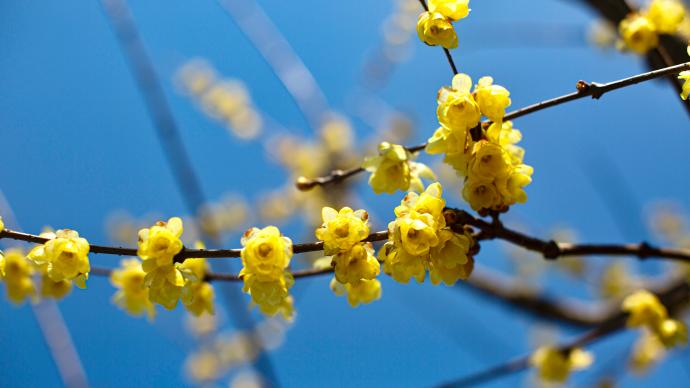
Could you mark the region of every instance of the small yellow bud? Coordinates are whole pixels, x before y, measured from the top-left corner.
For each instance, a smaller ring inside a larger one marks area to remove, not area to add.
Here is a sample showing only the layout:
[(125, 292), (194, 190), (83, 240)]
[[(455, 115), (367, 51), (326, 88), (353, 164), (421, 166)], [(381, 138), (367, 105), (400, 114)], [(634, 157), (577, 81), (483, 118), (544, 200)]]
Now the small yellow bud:
[(537, 369), (538, 374), (540, 378), (548, 382), (552, 382), (561, 383), (566, 381), (571, 371), (585, 369), (591, 365), (593, 361), (593, 357), (590, 353), (577, 348), (566, 351), (553, 347), (545, 346), (537, 349), (530, 358), (530, 364)]

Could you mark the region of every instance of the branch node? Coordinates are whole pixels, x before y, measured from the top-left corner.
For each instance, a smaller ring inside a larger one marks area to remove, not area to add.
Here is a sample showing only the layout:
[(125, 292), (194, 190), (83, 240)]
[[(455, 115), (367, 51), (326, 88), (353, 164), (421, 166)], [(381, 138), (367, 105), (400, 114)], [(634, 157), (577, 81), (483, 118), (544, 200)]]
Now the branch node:
[(653, 255), (652, 251), (654, 250), (652, 246), (646, 242), (644, 241), (638, 245), (638, 251), (637, 256), (642, 260), (643, 260), (652, 256)]
[(543, 252), (542, 252), (545, 259), (549, 260), (553, 260), (557, 259), (560, 255), (561, 253), (561, 249), (557, 242), (553, 240), (550, 240), (544, 245)]
[(296, 184), (296, 186), (298, 190), (303, 191), (308, 191), (314, 188), (317, 184), (317, 182), (313, 180), (307, 178), (303, 176), (301, 176), (297, 179)]

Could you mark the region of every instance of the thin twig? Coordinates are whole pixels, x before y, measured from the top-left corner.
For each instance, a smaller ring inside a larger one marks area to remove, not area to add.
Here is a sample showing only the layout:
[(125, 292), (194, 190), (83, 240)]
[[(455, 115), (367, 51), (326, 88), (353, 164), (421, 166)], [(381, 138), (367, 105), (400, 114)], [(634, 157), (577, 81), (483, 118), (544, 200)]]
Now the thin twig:
[(686, 250), (655, 247), (645, 242), (637, 244), (582, 244), (560, 243), (553, 240), (545, 240), (522, 233), (505, 227), (502, 222), (489, 222), (473, 216), (464, 210), (446, 209), (446, 218), (451, 220), (450, 224), (456, 227), (460, 225), (469, 225), (481, 230), (483, 239), (500, 239), (534, 252), (541, 253), (545, 259), (553, 260), (561, 257), (570, 256), (596, 255), (613, 256), (632, 256), (640, 259), (655, 258), (671, 259), (690, 263), (690, 251)]
[[(577, 82), (576, 87), (577, 91), (530, 105), (508, 113), (504, 116), (504, 120), (512, 120), (542, 110), (586, 97), (591, 97), (594, 99), (598, 99), (606, 93), (612, 91), (644, 82), (661, 77), (680, 73), (681, 71), (690, 70), (690, 62), (685, 63), (643, 73), (634, 76), (611, 82), (602, 84), (594, 82), (589, 83), (581, 80)], [(297, 181), (297, 187), (303, 190), (308, 190), (316, 186), (323, 186), (332, 183), (338, 182), (365, 171), (362, 167), (358, 167), (348, 170), (341, 170), (335, 171), (328, 175), (322, 177), (310, 179), (302, 177)], [(408, 151), (413, 153), (425, 148), (426, 143), (413, 147), (407, 147)], [(490, 120), (480, 124), (485, 127), (491, 124)]]

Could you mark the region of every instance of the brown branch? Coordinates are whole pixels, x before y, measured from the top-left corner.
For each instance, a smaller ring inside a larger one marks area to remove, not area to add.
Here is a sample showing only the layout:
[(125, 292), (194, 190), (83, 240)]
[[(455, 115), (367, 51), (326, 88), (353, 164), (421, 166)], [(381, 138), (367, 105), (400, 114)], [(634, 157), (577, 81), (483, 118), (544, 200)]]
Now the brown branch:
[[(466, 387), (473, 386), (488, 382), (507, 375), (525, 370), (530, 366), (529, 360), (531, 355), (526, 355), (457, 380), (439, 385), (441, 387)], [(619, 331), (626, 327), (627, 313), (620, 311), (614, 315), (605, 320), (601, 325), (559, 346), (560, 350), (565, 353), (572, 351), (573, 349), (583, 347), (606, 337)], [(669, 310), (672, 313), (676, 312), (683, 304), (687, 302), (690, 296), (690, 288), (685, 278), (662, 290), (656, 293), (660, 300)]]
[[(183, 250), (175, 256), (175, 262), (181, 262), (188, 258), (239, 258), (242, 250), (237, 248), (231, 249), (193, 249), (183, 248)], [(43, 244), (49, 241), (50, 239), (36, 235), (5, 229), (0, 232), (0, 239), (6, 238), (14, 240), (23, 241), (38, 244)], [(90, 253), (123, 256), (138, 256), (137, 249), (96, 245), (90, 244)], [(293, 244), (293, 253), (303, 253), (323, 250), (323, 241), (295, 244)], [(381, 241), (388, 238), (388, 231), (379, 231), (371, 234), (362, 241), (369, 242)]]
[(541, 253), (544, 258), (551, 260), (567, 256), (597, 255), (612, 256), (633, 256), (641, 259), (654, 258), (671, 259), (690, 263), (690, 251), (686, 250), (655, 247), (645, 242), (637, 244), (580, 244), (560, 243), (553, 240), (545, 240), (525, 234), (521, 232), (507, 228), (499, 221), (489, 222), (473, 216), (466, 211), (454, 209), (446, 209), (446, 219), (456, 228), (462, 225), (469, 225), (481, 230), (481, 239), (501, 239), (531, 251)]
[[(504, 120), (512, 120), (529, 114), (572, 101), (588, 97), (598, 99), (608, 92), (634, 85), (661, 77), (680, 73), (681, 71), (690, 70), (690, 62), (679, 64), (643, 73), (630, 77), (602, 84), (594, 82), (589, 83), (581, 80), (577, 82), (576, 87), (577, 91), (527, 106), (508, 113), (504, 116)], [(297, 187), (301, 190), (308, 190), (318, 185), (321, 186), (341, 181), (364, 171), (360, 166), (349, 170), (340, 170), (334, 171), (323, 177), (310, 179), (304, 177), (298, 178)], [(412, 153), (425, 149), (426, 143), (413, 147), (406, 147)], [(486, 121), (481, 124), (484, 128), (492, 123), (491, 121)]]
[[(638, 244), (579, 244), (561, 243), (551, 240), (545, 240), (527, 235), (521, 232), (506, 228), (497, 217), (490, 222), (474, 216), (463, 210), (446, 208), (445, 215), (448, 225), (459, 230), (468, 225), (480, 230), (479, 240), (501, 239), (529, 250), (541, 253), (547, 259), (555, 259), (559, 257), (589, 255), (628, 256), (635, 256), (641, 259), (652, 258), (662, 258), (690, 262), (690, 251), (684, 250), (655, 247), (645, 242)], [(242, 250), (238, 248), (228, 249), (184, 249), (174, 257), (176, 262), (181, 262), (188, 258), (239, 258)], [(90, 245), (90, 253), (126, 256), (137, 256), (137, 250), (133, 248), (114, 247), (98, 245)], [(40, 244), (46, 243), (49, 239), (39, 236), (5, 229), (0, 232), (0, 239), (6, 238)], [(293, 244), (293, 252), (298, 254), (323, 250), (323, 241)], [(363, 241), (368, 242), (382, 241), (388, 239), (388, 231), (373, 232)]]

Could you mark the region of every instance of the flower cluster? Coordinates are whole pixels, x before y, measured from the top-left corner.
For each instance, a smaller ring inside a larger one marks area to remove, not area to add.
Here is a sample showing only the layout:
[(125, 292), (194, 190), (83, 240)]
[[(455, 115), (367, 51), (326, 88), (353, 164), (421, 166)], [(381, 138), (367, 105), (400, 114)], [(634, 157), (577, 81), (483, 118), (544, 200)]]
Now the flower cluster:
[(453, 232), (446, 224), (443, 212), (446, 203), (442, 196), (442, 186), (438, 183), (433, 183), (421, 195), (411, 192), (406, 195), (399, 206), (395, 208), (396, 220), (389, 223), (389, 240), (381, 249), (379, 256), (384, 263), (384, 272), (391, 276), (398, 282), (407, 283), (413, 277), (420, 283), (424, 281), (425, 275), (428, 269), (432, 284), (443, 282), (448, 285), (454, 284), (460, 279), (467, 279), (472, 272), (474, 261), (470, 254), (473, 241), (471, 235), (467, 232), (461, 234)]
[(292, 275), (287, 271), (293, 252), (291, 239), (282, 235), (277, 227), (269, 226), (262, 229), (252, 228), (246, 231), (241, 240), (243, 247), (241, 254), (243, 266), (240, 275), (244, 282), (243, 291), (250, 294), (253, 301), (263, 313), (272, 316), (280, 312), (287, 319), (291, 319), (294, 313), (292, 298), (288, 291), (294, 283)]
[[(140, 264), (123, 261), (117, 280), (112, 279), (113, 284), (120, 288), (120, 297), (116, 294), (116, 303), (134, 315), (140, 315), (147, 306), (139, 299), (146, 295), (142, 288), (146, 289), (149, 302), (157, 303), (170, 310), (175, 308), (181, 297), (184, 308), (197, 317), (205, 312), (209, 314), (214, 314), (213, 304), (214, 292), (212, 287), (209, 283), (204, 281), (208, 266), (205, 259), (195, 259), (189, 258), (180, 263), (176, 262), (175, 257), (184, 247), (181, 238), (183, 231), (183, 224), (181, 218), (173, 217), (166, 222), (160, 221), (151, 227), (139, 230), (138, 255), (144, 261), (139, 265), (144, 273), (143, 284), (139, 284), (137, 278), (140, 274), (135, 267)], [(139, 300), (130, 305), (118, 303), (124, 296)], [(125, 280), (130, 282), (130, 290), (122, 284)]]
[(347, 293), (349, 303), (354, 307), (363, 303), (369, 303), (380, 298), (381, 290), (380, 282), (376, 278), (380, 272), (380, 265), (374, 254), (374, 249), (371, 243), (362, 241), (369, 235), (368, 216), (367, 212), (363, 210), (354, 211), (347, 206), (338, 211), (329, 207), (323, 207), (322, 212), (323, 223), (315, 232), (316, 237), (324, 242), (324, 254), (330, 256), (330, 260), (325, 259), (323, 265), (329, 265), (333, 267), (335, 276), (331, 283), (331, 289), (339, 296)]
[(632, 13), (619, 23), (619, 33), (622, 39), (621, 48), (626, 48), (639, 54), (644, 54), (658, 46), (659, 40), (659, 34), (672, 34), (676, 33), (684, 20), (686, 11), (684, 6), (679, 0), (653, 0), (647, 8), (637, 13)]
[(544, 346), (537, 349), (530, 357), (530, 364), (535, 367), (540, 378), (548, 382), (557, 383), (561, 383), (566, 381), (571, 371), (584, 369), (591, 365), (593, 361), (593, 357), (590, 353), (577, 348), (565, 350), (550, 346)]
[[(528, 199), (523, 187), (531, 183), (532, 167), (523, 164), (524, 150), (516, 145), (521, 139), (521, 132), (513, 128), (511, 121), (503, 122), (505, 110), (511, 103), (508, 90), (501, 86), (493, 84), (492, 77), (482, 77), (472, 90), (472, 79), (467, 74), (458, 74), (453, 79), (451, 88), (443, 87), (439, 92), (437, 114), (440, 125), (428, 142), (426, 151), (431, 154), (444, 154), (444, 161), (453, 167), (457, 174), (465, 178), (462, 194), (473, 209), (480, 212), (489, 210), (504, 211), (509, 206), (516, 203), (523, 203)], [(482, 114), (494, 122), (484, 130), (480, 124)]]
[(421, 13), (417, 22), (417, 32), (420, 40), (428, 45), (433, 46), (439, 45), (447, 49), (452, 49), (458, 47), (458, 38), (452, 23), (468, 16), (470, 11), (469, 6), (469, 0), (429, 0), (428, 5), (428, 11)]
[(369, 157), (365, 158), (362, 167), (372, 173), (369, 180), (369, 184), (373, 189), (376, 194), (386, 193), (391, 194), (398, 190), (405, 191), (410, 190), (419, 192), (423, 191), (424, 187), (421, 178), (432, 180), (436, 180), (436, 177), (429, 167), (421, 163), (412, 161), (416, 155), (411, 153), (403, 146), (386, 142), (382, 142), (379, 146), (379, 155), (374, 157)]
[(138, 236), (138, 256), (143, 260), (142, 267), (145, 273), (144, 284), (149, 290), (149, 298), (151, 302), (157, 303), (170, 310), (176, 308), (185, 281), (181, 272), (173, 259), (183, 248), (181, 237), (183, 230), (182, 219), (174, 217), (165, 222), (160, 221), (151, 227), (140, 230)]
[[(46, 274), (46, 278), (55, 282), (69, 281), (73, 281), (81, 288), (85, 288), (90, 269), (90, 265), (88, 257), (90, 246), (86, 239), (80, 237), (77, 231), (66, 229), (43, 233), (40, 236), (49, 240), (43, 244), (35, 247), (28, 254), (28, 259), (38, 266), (42, 273)], [(64, 284), (56, 286), (61, 288)]]
[(629, 314), (627, 324), (630, 327), (642, 327), (648, 330), (652, 334), (657, 337), (659, 341), (669, 348), (687, 343), (688, 337), (687, 327), (684, 322), (669, 318), (667, 310), (654, 294), (644, 290), (640, 290), (630, 295), (623, 300), (622, 309)]

